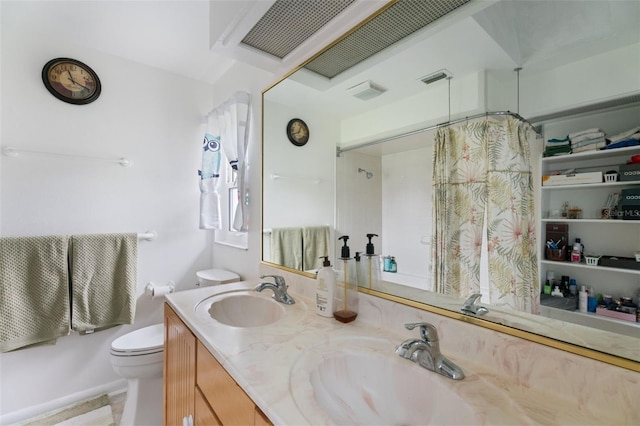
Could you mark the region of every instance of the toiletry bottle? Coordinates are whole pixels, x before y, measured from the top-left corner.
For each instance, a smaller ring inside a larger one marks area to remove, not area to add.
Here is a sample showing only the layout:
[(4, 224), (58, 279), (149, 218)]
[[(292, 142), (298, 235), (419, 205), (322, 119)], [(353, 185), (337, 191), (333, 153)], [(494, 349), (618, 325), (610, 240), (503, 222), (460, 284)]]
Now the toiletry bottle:
[(390, 272), (391, 266), (391, 256), (384, 256), (383, 259), (383, 271), (386, 272)]
[(389, 272), (396, 273), (397, 271), (397, 263), (394, 256), (391, 256), (390, 261), (390, 267)]
[(367, 270), (367, 285), (369, 289), (379, 289), (380, 285), (381, 267), (381, 260), (379, 255), (375, 254), (375, 249), (372, 240), (373, 237), (377, 237), (379, 235), (370, 233), (365, 236), (368, 238), (368, 242), (366, 246), (365, 262)]
[(580, 312), (586, 313), (588, 308), (588, 293), (585, 286), (583, 285), (582, 284), (579, 294), (578, 306)]
[(581, 253), (580, 251), (581, 247), (580, 243), (576, 243), (573, 245), (573, 249), (571, 253), (571, 262), (578, 263), (580, 262), (581, 257)]
[(581, 260), (584, 259), (584, 246), (581, 242), (581, 238), (576, 238), (575, 241), (575, 243), (580, 245), (580, 250)]
[(356, 279), (358, 287), (367, 287), (368, 285), (366, 280), (367, 272), (366, 263), (362, 261), (361, 252), (355, 252), (354, 260), (356, 267)]
[(346, 324), (356, 319), (358, 312), (358, 306), (359, 302), (358, 295), (358, 289), (356, 265), (355, 259), (350, 257), (350, 250), (347, 244), (349, 237), (345, 235), (340, 237), (339, 240), (343, 240), (344, 244), (341, 250), (341, 256), (339, 259), (339, 268), (334, 297), (334, 310), (333, 315), (335, 319)]
[(332, 317), (334, 312), (334, 295), (336, 287), (336, 283), (335, 272), (331, 266), (328, 256), (322, 256), (321, 259), (324, 259), (322, 268), (318, 270), (317, 277), (316, 300), (316, 314), (326, 317)]

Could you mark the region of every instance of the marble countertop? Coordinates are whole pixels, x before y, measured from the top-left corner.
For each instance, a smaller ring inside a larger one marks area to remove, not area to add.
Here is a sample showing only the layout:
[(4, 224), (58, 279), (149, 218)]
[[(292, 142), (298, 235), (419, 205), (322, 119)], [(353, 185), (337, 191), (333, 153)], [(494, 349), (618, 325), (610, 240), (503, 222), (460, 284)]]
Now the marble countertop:
[[(388, 324), (369, 320), (381, 308), (376, 305), (378, 299), (361, 294), (360, 315), (354, 322), (346, 324), (316, 315), (312, 300), (302, 295), (290, 292), (297, 302), (293, 305), (285, 307), (285, 317), (274, 324), (258, 327), (236, 328), (219, 323), (203, 312), (196, 312), (195, 306), (206, 297), (229, 291), (253, 288), (258, 282), (249, 281), (174, 293), (167, 296), (167, 302), (189, 327), (192, 331), (274, 424), (292, 425), (315, 424), (331, 424), (331, 419), (316, 405), (308, 380), (301, 380), (310, 353), (326, 353), (373, 338), (392, 354), (396, 346), (406, 339), (418, 337), (416, 330), (410, 331), (404, 329), (396, 323)], [(440, 385), (451, 390), (453, 407), (439, 405), (437, 409), (456, 409), (454, 402), (463, 399), (473, 410), (476, 424), (619, 424), (637, 421), (638, 417), (626, 413), (606, 412), (598, 406), (590, 406), (575, 400), (575, 395), (567, 395), (552, 389), (546, 390), (530, 386), (525, 380), (509, 375), (508, 370), (497, 371), (478, 364), (475, 348), (454, 353), (447, 352), (446, 339), (453, 339), (452, 335), (440, 336), (440, 342), (443, 354), (460, 366), (465, 374), (465, 380), (455, 381), (416, 366), (415, 380), (420, 380), (421, 375), (433, 375)], [(536, 359), (526, 359), (527, 354), (523, 353), (522, 362), (536, 363)], [(401, 318), (400, 322), (415, 322), (417, 317)]]

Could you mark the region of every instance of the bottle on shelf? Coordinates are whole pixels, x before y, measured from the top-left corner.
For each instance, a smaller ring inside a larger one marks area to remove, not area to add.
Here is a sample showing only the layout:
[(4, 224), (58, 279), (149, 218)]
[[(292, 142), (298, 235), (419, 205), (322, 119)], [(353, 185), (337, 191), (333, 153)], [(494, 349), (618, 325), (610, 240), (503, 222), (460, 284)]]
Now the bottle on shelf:
[(577, 263), (580, 262), (581, 258), (581, 247), (580, 243), (576, 243), (573, 245), (573, 249), (571, 253), (571, 262)]
[(588, 293), (585, 286), (583, 285), (582, 284), (579, 294), (578, 306), (580, 312), (586, 313), (588, 309)]

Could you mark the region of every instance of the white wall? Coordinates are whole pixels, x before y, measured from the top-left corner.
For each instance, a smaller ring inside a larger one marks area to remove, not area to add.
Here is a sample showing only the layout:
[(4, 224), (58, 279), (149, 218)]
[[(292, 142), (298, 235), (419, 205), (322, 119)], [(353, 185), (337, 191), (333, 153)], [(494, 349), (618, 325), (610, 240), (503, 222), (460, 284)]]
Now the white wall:
[[(264, 137), (266, 141), (264, 155), (264, 191), (269, 197), (265, 197), (264, 228), (270, 228), (288, 226), (333, 225), (334, 217), (335, 147), (338, 138), (338, 125), (337, 120), (311, 110), (292, 108), (269, 101), (265, 109)], [(285, 132), (287, 124), (292, 118), (300, 118), (306, 122), (309, 127), (309, 142), (300, 148), (289, 141)], [(273, 179), (271, 175), (280, 175), (279, 179)]]
[[(158, 282), (175, 281), (178, 289), (193, 288), (196, 271), (211, 265), (211, 235), (198, 229), (199, 192), (197, 171), (199, 167), (202, 132), (201, 116), (212, 108), (212, 86), (74, 45), (56, 43), (54, 35), (40, 36), (25, 22), (4, 13), (2, 24), (2, 113), (1, 142), (3, 146), (13, 146), (55, 152), (130, 158), (134, 164), (127, 169), (115, 164), (80, 160), (31, 157), (18, 158), (0, 157), (1, 175), (0, 189), (1, 213), (0, 232), (2, 236), (158, 231), (157, 241), (140, 243), (138, 265), (138, 303), (134, 326), (118, 327), (82, 337), (75, 334), (58, 339), (58, 344), (7, 353), (0, 355), (0, 414), (4, 415), (96, 388), (103, 388), (119, 380), (112, 370), (108, 354), (110, 343), (118, 335), (162, 320), (162, 301), (143, 297), (144, 286), (150, 281)], [(43, 85), (40, 75), (43, 65), (50, 59), (63, 56), (76, 58), (90, 65), (98, 73), (103, 85), (102, 96), (92, 104), (82, 106), (64, 103), (50, 95)]]
[[(336, 199), (337, 225), (336, 238), (347, 234), (350, 238), (348, 242), (352, 257), (357, 252), (365, 252), (368, 241), (366, 235), (370, 233), (379, 235), (371, 240), (375, 248), (375, 254), (380, 254), (383, 242), (382, 214), (381, 210), (382, 198), (382, 164), (380, 156), (370, 155), (354, 151), (341, 153), (337, 160), (337, 178)], [(336, 256), (340, 255), (343, 242), (336, 239), (335, 244)], [(374, 174), (371, 179), (367, 179), (365, 173), (358, 173), (360, 167)]]
[(422, 277), (430, 277), (430, 245), (425, 243), (430, 243), (431, 235), (431, 196), (433, 140), (429, 139), (425, 144), (426, 148), (418, 149), (382, 156), (382, 230), (383, 240), (381, 254), (395, 256), (398, 263), (398, 273)]

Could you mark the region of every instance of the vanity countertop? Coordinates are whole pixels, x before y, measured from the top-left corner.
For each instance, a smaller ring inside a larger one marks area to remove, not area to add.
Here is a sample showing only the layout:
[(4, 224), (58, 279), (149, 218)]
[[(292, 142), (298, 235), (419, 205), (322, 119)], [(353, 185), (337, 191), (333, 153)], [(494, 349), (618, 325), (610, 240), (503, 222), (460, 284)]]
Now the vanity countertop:
[[(396, 346), (406, 339), (418, 337), (417, 330), (407, 331), (399, 324), (382, 321), (369, 321), (382, 309), (375, 298), (361, 294), (359, 316), (354, 322), (346, 324), (316, 315), (313, 300), (292, 292), (296, 305), (283, 307), (288, 311), (284, 318), (271, 325), (257, 327), (237, 328), (218, 323), (205, 313), (196, 312), (195, 305), (208, 297), (231, 290), (252, 289), (258, 282), (247, 281), (179, 292), (167, 295), (167, 302), (220, 363), (274, 424), (291, 425), (316, 424), (331, 424), (329, 417), (312, 402), (312, 393), (293, 380), (292, 367), (311, 351), (330, 351), (332, 346), (337, 348), (349, 341), (364, 341), (368, 338), (389, 343), (389, 353), (393, 354)], [(477, 345), (469, 343), (467, 350), (454, 352), (447, 350), (447, 340), (456, 337), (445, 332), (439, 336), (442, 353), (461, 367), (465, 374), (465, 380), (455, 381), (438, 375), (415, 365), (415, 380), (420, 380), (422, 375), (432, 375), (453, 393), (471, 406), (480, 424), (635, 424), (640, 422), (640, 416), (630, 400), (619, 402), (627, 405), (626, 409), (611, 407), (606, 411), (577, 394), (568, 395), (560, 390), (566, 385), (544, 389), (533, 385), (527, 378), (513, 377), (510, 367), (501, 372), (478, 364)], [(539, 363), (545, 360), (531, 359), (529, 351), (519, 348), (518, 363)], [(402, 322), (422, 321), (421, 314), (407, 315), (403, 308), (399, 308), (402, 312)], [(585, 377), (576, 377), (576, 389), (586, 386)], [(638, 373), (628, 372), (633, 376), (629, 386), (638, 385)], [(561, 376), (557, 379), (547, 376), (546, 380), (563, 380)], [(487, 344), (484, 350), (496, 350)], [(504, 347), (504, 351), (513, 351), (513, 347)], [(550, 369), (548, 376), (558, 376)], [(594, 392), (611, 392), (594, 388)]]

